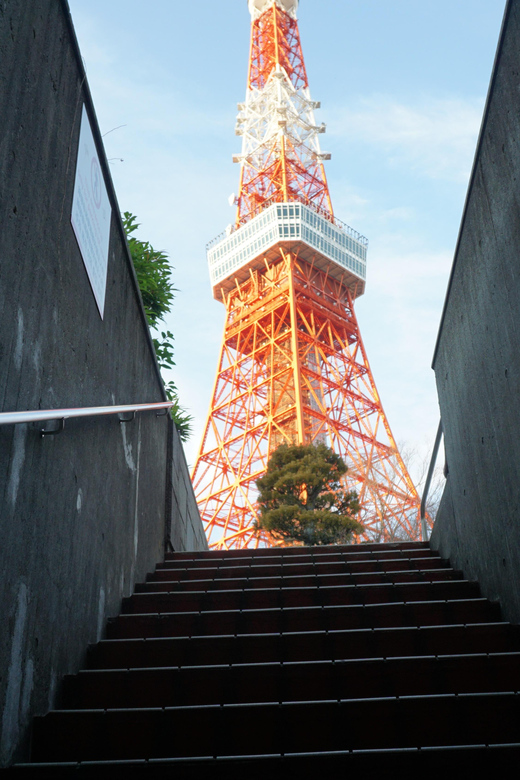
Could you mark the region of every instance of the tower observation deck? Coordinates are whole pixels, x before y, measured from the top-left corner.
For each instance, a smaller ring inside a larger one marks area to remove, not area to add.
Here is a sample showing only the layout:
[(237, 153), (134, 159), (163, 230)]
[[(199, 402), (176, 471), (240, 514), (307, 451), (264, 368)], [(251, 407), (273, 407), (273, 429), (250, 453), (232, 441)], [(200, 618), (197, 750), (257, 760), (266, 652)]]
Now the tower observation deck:
[(415, 540), (420, 537), (419, 497), (396, 446), (372, 376), (354, 310), (354, 300), (365, 292), (367, 240), (334, 216), (323, 163), (332, 155), (321, 151), (319, 137), (327, 129), (314, 118), (320, 104), (311, 100), (297, 22), (298, 0), (248, 0), (252, 21), (248, 83), (245, 102), (240, 104), (236, 132), (242, 139), (242, 151), (232, 159), (241, 166), (236, 222), (208, 245), (208, 259), (213, 295), (226, 306), (226, 322), (208, 418), (193, 473), (194, 488), (210, 545), (223, 549), (273, 544), (273, 540), (254, 532), (256, 481), (265, 471), (271, 453), (282, 443), (324, 442), (342, 456), (349, 469), (345, 483), (359, 494), (365, 541)]

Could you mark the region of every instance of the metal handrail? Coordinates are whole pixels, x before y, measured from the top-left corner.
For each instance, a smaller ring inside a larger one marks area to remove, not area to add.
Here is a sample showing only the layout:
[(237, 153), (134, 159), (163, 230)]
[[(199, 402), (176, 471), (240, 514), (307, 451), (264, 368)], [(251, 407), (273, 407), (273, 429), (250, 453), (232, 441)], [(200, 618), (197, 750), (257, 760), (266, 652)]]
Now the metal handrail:
[(86, 407), (62, 409), (9, 412), (0, 413), (0, 425), (4, 425), (35, 422), (42, 422), (52, 420), (59, 420), (63, 421), (70, 418), (75, 418), (106, 415), (134, 413), (149, 410), (167, 410), (173, 406), (174, 402), (169, 401), (157, 403), (92, 407)]
[(442, 420), (440, 420), (433, 449), (430, 463), (426, 479), (420, 506), (421, 529), (422, 541), (428, 541), (428, 531), (426, 521), (426, 503), (431, 482), (436, 463), (439, 448), (443, 432)]

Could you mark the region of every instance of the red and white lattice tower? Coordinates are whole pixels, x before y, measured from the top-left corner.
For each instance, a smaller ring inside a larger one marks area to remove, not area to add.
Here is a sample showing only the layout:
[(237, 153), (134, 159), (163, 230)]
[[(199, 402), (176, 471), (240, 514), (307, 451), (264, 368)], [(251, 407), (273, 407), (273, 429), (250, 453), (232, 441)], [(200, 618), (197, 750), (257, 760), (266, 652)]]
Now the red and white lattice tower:
[(242, 152), (233, 159), (241, 165), (236, 224), (208, 246), (208, 258), (214, 297), (225, 303), (226, 321), (209, 415), (193, 473), (194, 487), (210, 546), (227, 549), (271, 544), (270, 538), (254, 535), (256, 479), (264, 473), (270, 454), (282, 443), (325, 442), (343, 457), (349, 468), (346, 483), (357, 490), (362, 508), (359, 517), (366, 529), (362, 540), (420, 539), (419, 497), (396, 446), (374, 382), (354, 311), (354, 301), (365, 289), (367, 240), (334, 217), (323, 162), (331, 156), (320, 150), (319, 136), (326, 126), (316, 124), (314, 112), (319, 106), (310, 96), (297, 23), (298, 0), (248, 0), (252, 19), (251, 49), (246, 100), (239, 107), (237, 134), (242, 136)]

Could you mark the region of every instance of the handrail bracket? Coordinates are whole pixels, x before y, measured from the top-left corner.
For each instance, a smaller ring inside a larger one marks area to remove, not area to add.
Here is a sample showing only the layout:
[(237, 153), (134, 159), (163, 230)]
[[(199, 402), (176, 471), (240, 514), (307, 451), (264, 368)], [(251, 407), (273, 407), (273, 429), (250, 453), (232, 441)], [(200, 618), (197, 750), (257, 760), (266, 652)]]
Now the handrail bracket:
[(133, 411), (132, 411), (128, 413), (120, 413), (118, 414), (119, 422), (122, 423), (127, 423), (132, 421), (135, 419), (135, 415), (136, 413), (134, 409)]
[(60, 433), (64, 430), (65, 424), (65, 418), (61, 418), (55, 421), (57, 424), (55, 428), (40, 428), (40, 434), (42, 438), (46, 436), (56, 435)]

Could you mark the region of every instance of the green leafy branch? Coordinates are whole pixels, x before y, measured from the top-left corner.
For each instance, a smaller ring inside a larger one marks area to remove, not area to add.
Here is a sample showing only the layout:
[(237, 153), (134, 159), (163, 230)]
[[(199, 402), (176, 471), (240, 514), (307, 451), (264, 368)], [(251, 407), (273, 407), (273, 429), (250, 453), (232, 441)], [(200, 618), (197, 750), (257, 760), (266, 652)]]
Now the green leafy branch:
[[(160, 321), (164, 321), (165, 316), (171, 309), (174, 298), (174, 293), (178, 291), (172, 284), (172, 269), (165, 253), (155, 250), (149, 242), (142, 242), (132, 234), (138, 229), (137, 217), (126, 211), (123, 216), (123, 223), (142, 298), (148, 325), (157, 332)], [(193, 417), (180, 406), (177, 389), (173, 381), (167, 381), (165, 387), (167, 398), (175, 403), (171, 410), (171, 415), (182, 441), (187, 441), (192, 431)], [(169, 331), (159, 331), (159, 336), (151, 337), (160, 369), (172, 369), (175, 365), (174, 357), (173, 334)]]

